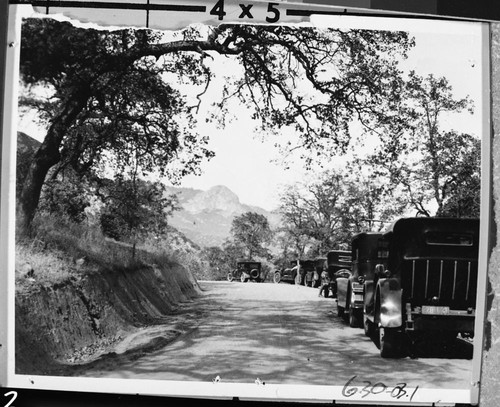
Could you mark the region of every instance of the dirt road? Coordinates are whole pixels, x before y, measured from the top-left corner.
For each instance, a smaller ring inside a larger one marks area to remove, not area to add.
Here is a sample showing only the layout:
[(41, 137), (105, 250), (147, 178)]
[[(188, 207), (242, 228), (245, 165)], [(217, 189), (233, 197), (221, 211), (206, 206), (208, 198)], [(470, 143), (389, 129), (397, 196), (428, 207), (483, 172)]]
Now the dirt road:
[[(205, 294), (192, 303), (185, 306), (184, 332), (166, 346), (148, 353), (131, 357), (119, 357), (95, 363), (81, 375), (89, 377), (101, 377), (195, 381), (212, 381), (217, 377), (226, 382), (254, 382), (257, 378), (268, 383), (289, 384), (344, 385), (348, 379), (356, 375), (360, 381), (364, 379), (392, 384), (403, 382), (413, 386), (457, 389), (469, 387), (472, 361), (463, 357), (441, 358), (422, 357), (415, 359), (385, 360), (380, 358), (378, 349), (364, 334), (362, 329), (350, 328), (335, 315), (335, 300), (318, 297), (318, 289), (286, 284), (210, 282), (200, 282)], [(167, 324), (151, 330), (157, 338), (163, 330), (171, 333), (173, 325)]]

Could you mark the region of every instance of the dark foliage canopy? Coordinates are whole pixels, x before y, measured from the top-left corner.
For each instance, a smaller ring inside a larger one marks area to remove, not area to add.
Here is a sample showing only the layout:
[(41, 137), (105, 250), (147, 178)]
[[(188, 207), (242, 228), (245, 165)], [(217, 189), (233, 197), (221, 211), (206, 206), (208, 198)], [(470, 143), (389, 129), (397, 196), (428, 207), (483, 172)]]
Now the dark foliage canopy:
[[(222, 99), (214, 103), (218, 108), (215, 118), (224, 124), (230, 102), (236, 98), (249, 107), (255, 118), (260, 119), (263, 130), (274, 133), (276, 144), (288, 149), (300, 148), (309, 160), (311, 151), (345, 147), (349, 140), (349, 123), (356, 118), (369, 127), (398, 118), (391, 113), (401, 83), (397, 63), (414, 43), (405, 33), (278, 26), (222, 25), (215, 27), (191, 27), (171, 35), (153, 31), (128, 29), (112, 31), (78, 28), (68, 23), (45, 19), (27, 19), (24, 24), (21, 57), (21, 76), (25, 85), (44, 87), (51, 96), (43, 100), (26, 96), (21, 104), (39, 109), (47, 123), (47, 133), (27, 173), (20, 198), (21, 221), (28, 228), (37, 208), (41, 189), (49, 171), (70, 166), (78, 173), (84, 174), (96, 169), (105, 162), (118, 168), (135, 165), (147, 172), (155, 170), (174, 179), (198, 171), (201, 163), (213, 155), (207, 145), (207, 135), (198, 135), (195, 130), (194, 106), (189, 105), (180, 84), (199, 87), (198, 102), (203, 98), (213, 76), (209, 62), (219, 55), (238, 60), (244, 74), (235, 77), (226, 84)], [(294, 126), (300, 135), (295, 145), (278, 138), (282, 126)]]

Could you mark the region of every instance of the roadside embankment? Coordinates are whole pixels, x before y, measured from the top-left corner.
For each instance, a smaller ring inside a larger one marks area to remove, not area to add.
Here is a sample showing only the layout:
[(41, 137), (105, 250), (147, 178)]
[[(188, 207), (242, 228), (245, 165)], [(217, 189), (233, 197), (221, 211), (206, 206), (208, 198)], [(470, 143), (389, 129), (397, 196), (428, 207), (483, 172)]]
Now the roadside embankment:
[(139, 328), (164, 323), (167, 316), (173, 313), (184, 302), (190, 301), (201, 292), (196, 280), (188, 270), (176, 263), (160, 265), (147, 265), (134, 269), (109, 269), (97, 268), (77, 273), (72, 273), (65, 279), (53, 284), (37, 280), (36, 272), (31, 276), (25, 276), (16, 283), (15, 323), (16, 327), (16, 374), (64, 374), (68, 367), (75, 364), (92, 360), (116, 347)]

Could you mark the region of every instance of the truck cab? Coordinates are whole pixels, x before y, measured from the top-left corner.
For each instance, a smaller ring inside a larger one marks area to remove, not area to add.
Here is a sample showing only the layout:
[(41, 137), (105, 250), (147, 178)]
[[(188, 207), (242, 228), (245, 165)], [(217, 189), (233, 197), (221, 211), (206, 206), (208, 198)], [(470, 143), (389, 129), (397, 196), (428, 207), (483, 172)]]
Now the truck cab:
[(242, 282), (254, 281), (259, 282), (264, 281), (264, 276), (262, 270), (262, 266), (260, 262), (250, 261), (239, 261), (236, 265), (236, 269), (228, 273), (227, 277), (228, 281), (232, 281), (238, 279)]

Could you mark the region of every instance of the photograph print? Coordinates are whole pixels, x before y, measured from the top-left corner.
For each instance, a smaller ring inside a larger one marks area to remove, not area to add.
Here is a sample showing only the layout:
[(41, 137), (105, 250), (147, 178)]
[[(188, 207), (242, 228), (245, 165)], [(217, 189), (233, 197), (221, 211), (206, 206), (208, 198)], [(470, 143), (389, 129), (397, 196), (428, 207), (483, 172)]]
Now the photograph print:
[(368, 28), (350, 26), (337, 17), (326, 17), (309, 24), (192, 24), (178, 30), (165, 31), (137, 28), (106, 28), (36, 14), (22, 21), (16, 171), (15, 294), (15, 374), (20, 375), (244, 384), (340, 386), (342, 397), (369, 399), (379, 394), (394, 402), (415, 402), (426, 389), (469, 390), (474, 359), (481, 350), (474, 345), (478, 276), (479, 240), (483, 122), (481, 28), (476, 23), (368, 18)]

